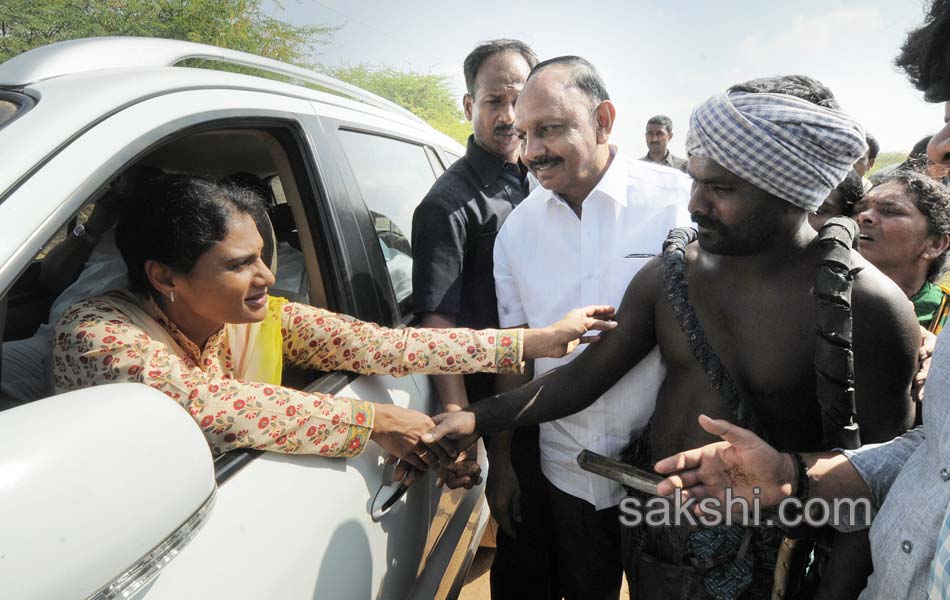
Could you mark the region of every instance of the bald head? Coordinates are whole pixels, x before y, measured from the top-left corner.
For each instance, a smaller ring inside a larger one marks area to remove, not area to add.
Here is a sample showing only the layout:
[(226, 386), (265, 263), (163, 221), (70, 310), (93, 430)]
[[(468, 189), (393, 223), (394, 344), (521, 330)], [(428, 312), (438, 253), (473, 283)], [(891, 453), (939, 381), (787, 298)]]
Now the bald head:
[(544, 188), (555, 191), (569, 202), (579, 206), (601, 178), (611, 160), (608, 141), (615, 115), (615, 111), (600, 77), (589, 63), (576, 57), (565, 57), (541, 63), (531, 72), (515, 107), (515, 128), (522, 141), (522, 159)]
[(577, 56), (562, 56), (543, 61), (534, 66), (528, 77), (529, 81), (533, 78), (550, 69), (558, 71), (557, 79), (567, 88), (576, 88), (588, 97), (592, 108), (609, 99), (609, 95), (603, 80), (594, 66), (584, 58)]

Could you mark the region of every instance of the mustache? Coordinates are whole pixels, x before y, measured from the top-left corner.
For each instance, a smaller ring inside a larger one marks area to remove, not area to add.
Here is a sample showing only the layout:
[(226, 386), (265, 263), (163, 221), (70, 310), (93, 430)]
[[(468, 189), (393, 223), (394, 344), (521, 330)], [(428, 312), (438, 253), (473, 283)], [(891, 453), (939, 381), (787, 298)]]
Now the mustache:
[(697, 224), (705, 228), (714, 230), (718, 232), (723, 232), (727, 230), (724, 224), (718, 220), (694, 213), (691, 213), (691, 220)]
[(493, 128), (493, 135), (509, 135), (515, 133), (513, 125), (498, 125)]
[(536, 159), (529, 161), (528, 166), (531, 169), (541, 168), (550, 165), (557, 164), (564, 161), (559, 157), (544, 155)]

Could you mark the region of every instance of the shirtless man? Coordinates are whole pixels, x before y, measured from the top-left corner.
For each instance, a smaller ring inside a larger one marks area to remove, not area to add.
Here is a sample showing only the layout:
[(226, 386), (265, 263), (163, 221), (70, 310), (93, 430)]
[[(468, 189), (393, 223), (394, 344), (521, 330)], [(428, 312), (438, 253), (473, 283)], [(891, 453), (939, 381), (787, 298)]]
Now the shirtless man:
[[(690, 301), (710, 343), (734, 383), (743, 411), (751, 415), (754, 429), (778, 449), (814, 450), (822, 447), (821, 416), (815, 393), (816, 301), (812, 294), (820, 252), (807, 219), (865, 152), (864, 131), (842, 113), (821, 107), (835, 104), (827, 88), (806, 77), (751, 81), (711, 98), (692, 113), (688, 142), (689, 173), (694, 180), (689, 210), (698, 227), (698, 242), (688, 246), (685, 257)], [(519, 389), (485, 401), (465, 411), (437, 417), (431, 441), (445, 437), (457, 440), (563, 417), (585, 408), (658, 344), (667, 366), (649, 436), (650, 461), (715, 440), (696, 423), (700, 414), (735, 421), (733, 414), (694, 357), (664, 290), (662, 261), (654, 258), (630, 283), (618, 313), (619, 328), (574, 361)], [(914, 417), (909, 394), (919, 336), (913, 313), (902, 292), (887, 278), (853, 251), (852, 266), (858, 268), (852, 294), (857, 418), (863, 443), (886, 441), (908, 429)], [(855, 596), (867, 574), (838, 545), (862, 541), (846, 538), (837, 540), (821, 591), (830, 598)], [(684, 575), (682, 584), (690, 595), (700, 589)], [(759, 590), (770, 570), (757, 564)], [(686, 597), (667, 587), (656, 597)], [(835, 561), (852, 562), (839, 569)]]

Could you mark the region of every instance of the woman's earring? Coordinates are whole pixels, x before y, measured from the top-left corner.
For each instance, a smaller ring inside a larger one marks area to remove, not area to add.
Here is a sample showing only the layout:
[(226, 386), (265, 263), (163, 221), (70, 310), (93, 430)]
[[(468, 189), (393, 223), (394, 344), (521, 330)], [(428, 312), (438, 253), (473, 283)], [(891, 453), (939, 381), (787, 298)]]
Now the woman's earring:
[(169, 296), (170, 302), (174, 303), (175, 301), (175, 296), (174, 291), (170, 291), (169, 294)]

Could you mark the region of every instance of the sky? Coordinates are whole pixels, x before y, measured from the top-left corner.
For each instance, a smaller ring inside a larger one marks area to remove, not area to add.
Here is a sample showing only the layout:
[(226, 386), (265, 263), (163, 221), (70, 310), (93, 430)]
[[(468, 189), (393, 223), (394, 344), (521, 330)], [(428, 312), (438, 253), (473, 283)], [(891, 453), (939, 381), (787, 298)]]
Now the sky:
[(673, 153), (682, 155), (691, 108), (735, 83), (762, 76), (799, 73), (814, 76), (832, 89), (843, 107), (879, 139), (882, 152), (908, 151), (918, 139), (937, 130), (943, 119), (943, 106), (926, 103), (892, 64), (905, 35), (922, 21), (927, 0), (739, 0), (728, 2), (673, 0), (517, 1), (480, 0), (474, 3), (410, 0), (284, 0), (268, 9), (273, 16), (298, 25), (322, 24), (340, 27), (329, 46), (321, 47), (316, 60), (331, 66), (370, 63), (447, 75), (460, 100), (465, 88), (461, 65), (468, 52), (481, 41), (507, 36), (527, 42), (542, 59), (568, 54), (582, 55), (600, 70), (618, 114), (611, 140), (629, 155), (646, 154), (643, 134), (647, 118), (666, 113), (674, 122)]

